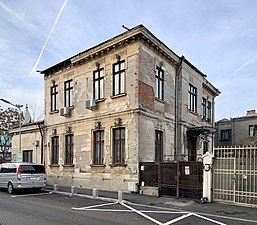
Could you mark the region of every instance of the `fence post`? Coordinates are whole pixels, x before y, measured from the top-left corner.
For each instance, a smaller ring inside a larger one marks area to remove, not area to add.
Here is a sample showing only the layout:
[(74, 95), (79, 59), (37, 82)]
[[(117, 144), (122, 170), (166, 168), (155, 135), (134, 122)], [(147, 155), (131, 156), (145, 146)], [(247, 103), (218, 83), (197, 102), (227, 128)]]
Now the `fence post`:
[(202, 202), (204, 203), (213, 201), (212, 200), (212, 180), (213, 170), (212, 172), (213, 160), (214, 156), (210, 153), (208, 152), (203, 155), (203, 193)]

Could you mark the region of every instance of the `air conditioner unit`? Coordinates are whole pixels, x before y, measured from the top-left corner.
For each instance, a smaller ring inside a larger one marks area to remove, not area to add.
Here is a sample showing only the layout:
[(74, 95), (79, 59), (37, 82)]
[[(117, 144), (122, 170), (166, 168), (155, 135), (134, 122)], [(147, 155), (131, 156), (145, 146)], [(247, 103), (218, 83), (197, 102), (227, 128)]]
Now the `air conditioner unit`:
[(85, 105), (86, 109), (91, 109), (96, 106), (96, 104), (95, 99), (88, 99), (87, 101), (86, 99)]
[(70, 114), (70, 109), (67, 107), (62, 107), (64, 108), (60, 108), (60, 116), (68, 117)]

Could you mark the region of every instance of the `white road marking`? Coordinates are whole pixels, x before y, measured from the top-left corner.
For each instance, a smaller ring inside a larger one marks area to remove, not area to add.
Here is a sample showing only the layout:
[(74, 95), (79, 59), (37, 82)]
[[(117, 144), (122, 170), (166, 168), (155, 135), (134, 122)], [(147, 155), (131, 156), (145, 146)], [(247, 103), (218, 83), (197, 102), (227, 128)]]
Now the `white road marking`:
[[(211, 214), (198, 212), (188, 212), (177, 209), (173, 209), (165, 207), (152, 206), (148, 205), (134, 203), (126, 201), (122, 201), (120, 204), (127, 208), (129, 210), (115, 209), (100, 209), (96, 207), (98, 207), (112, 205), (119, 204), (118, 202), (112, 203), (103, 204), (90, 206), (78, 208), (74, 207), (71, 209), (78, 210), (86, 210), (90, 211), (93, 210), (101, 212), (125, 212), (129, 213), (133, 212), (138, 214), (147, 219), (159, 225), (169, 225), (173, 224), (178, 221), (186, 218), (190, 216), (194, 216), (199, 218), (205, 220), (209, 221), (215, 224), (221, 225), (225, 225), (227, 224), (212, 219), (207, 217), (214, 217), (231, 220), (246, 222), (255, 223), (257, 224), (257, 220), (251, 220), (233, 217), (224, 216), (215, 214)], [(161, 223), (161, 222), (145, 214), (146, 213), (150, 213), (169, 214), (184, 214), (184, 215), (169, 221), (165, 223)], [(139, 210), (135, 209), (129, 205), (139, 206), (154, 209), (160, 209), (158, 210)]]
[(94, 208), (99, 207), (111, 205), (118, 204), (118, 202), (113, 202), (115, 203), (108, 203), (96, 205), (84, 207), (78, 208), (74, 207), (71, 209), (78, 210), (85, 210)]
[(194, 216), (201, 218), (205, 220), (207, 220), (220, 225), (227, 225), (225, 223), (219, 222), (217, 221), (203, 216), (193, 213)]
[(194, 214), (190, 213), (188, 213), (172, 220), (165, 223), (162, 225), (169, 225), (177, 222), (178, 221), (179, 221), (188, 217)]
[(135, 209), (129, 206), (122, 202), (120, 204), (136, 213), (153, 222), (159, 225), (163, 225), (164, 224), (159, 221), (143, 213), (142, 212)]
[(44, 195), (48, 195), (53, 193), (54, 192), (49, 192), (47, 193), (39, 193), (31, 194), (17, 195), (11, 195), (10, 197), (14, 198), (23, 197), (37, 196)]

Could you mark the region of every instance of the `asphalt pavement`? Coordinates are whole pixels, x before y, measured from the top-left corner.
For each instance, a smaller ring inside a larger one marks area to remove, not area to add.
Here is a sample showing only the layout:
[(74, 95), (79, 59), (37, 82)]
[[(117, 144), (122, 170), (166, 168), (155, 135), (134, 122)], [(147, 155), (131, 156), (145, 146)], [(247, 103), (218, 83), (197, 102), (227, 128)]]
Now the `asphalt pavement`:
[[(170, 196), (165, 196), (157, 197), (137, 194), (135, 193), (122, 193), (122, 197), (119, 206), (123, 206), (123, 209), (118, 209), (120, 212), (129, 210), (135, 213), (149, 221), (149, 220), (154, 224), (166, 224), (166, 225), (175, 223), (177, 224), (241, 224), (239, 225), (257, 224), (257, 208), (216, 203), (203, 203), (199, 200), (184, 198), (178, 198)], [(121, 196), (121, 193), (99, 190), (96, 200), (97, 199), (107, 203), (100, 204), (94, 207), (86, 208), (74, 208), (74, 210), (96, 210), (100, 211), (107, 210), (106, 207), (113, 210), (113, 207), (117, 202)], [(72, 193), (81, 198), (93, 198), (93, 190), (78, 188), (73, 189), (70, 187), (62, 187), (58, 186), (57, 193), (72, 196)], [(49, 185), (46, 189), (53, 191), (54, 187)], [(196, 221), (192, 223), (192, 218)], [(177, 215), (175, 218), (173, 214)]]

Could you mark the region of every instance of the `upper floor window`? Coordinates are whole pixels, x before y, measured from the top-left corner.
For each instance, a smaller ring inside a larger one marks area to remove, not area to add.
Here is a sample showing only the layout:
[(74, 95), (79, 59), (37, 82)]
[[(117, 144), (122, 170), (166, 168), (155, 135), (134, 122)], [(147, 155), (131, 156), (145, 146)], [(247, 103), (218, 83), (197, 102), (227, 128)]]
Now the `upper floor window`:
[(207, 121), (211, 122), (212, 116), (212, 105), (210, 101), (208, 101), (207, 108)]
[(116, 128), (114, 129), (113, 130), (113, 163), (116, 164), (124, 164), (125, 162), (125, 128)]
[(197, 111), (197, 88), (190, 84), (189, 83), (188, 99), (188, 109), (191, 111), (196, 113)]
[(160, 69), (162, 68), (157, 66), (156, 69), (155, 79), (156, 83), (155, 92), (155, 97), (161, 100), (164, 100), (164, 70)]
[(64, 107), (69, 107), (73, 105), (72, 99), (73, 93), (73, 91), (72, 80), (67, 80), (69, 81), (65, 81), (64, 84)]
[(257, 136), (257, 125), (249, 125), (249, 136)]
[(156, 130), (155, 133), (155, 160), (158, 161), (162, 160), (163, 158), (163, 131)]
[(54, 136), (53, 138), (52, 136), (51, 147), (51, 164), (53, 165), (57, 165), (59, 160), (59, 138), (58, 136)]
[(96, 164), (103, 164), (104, 154), (104, 131), (102, 130), (98, 131), (94, 131), (94, 142), (93, 159), (93, 163)]
[(103, 67), (102, 69), (98, 69), (93, 72), (93, 95), (94, 99), (98, 100), (103, 98), (104, 96), (104, 72)]
[(203, 97), (202, 100), (202, 115), (204, 120), (205, 120), (207, 116), (207, 112), (206, 107), (207, 109), (206, 101), (207, 103), (206, 98)]
[(57, 110), (58, 108), (58, 99), (57, 101), (58, 93), (58, 86), (57, 84), (53, 84), (50, 88), (51, 106), (51, 112), (53, 112)]
[(228, 130), (221, 130), (221, 141), (227, 141), (231, 140), (231, 129), (226, 129)]
[(125, 60), (121, 61), (116, 62), (118, 63), (113, 64), (113, 95), (119, 95), (125, 93)]
[(65, 136), (65, 162), (63, 162), (67, 165), (72, 165), (73, 163), (73, 153), (74, 155), (73, 148), (73, 134), (69, 134)]

